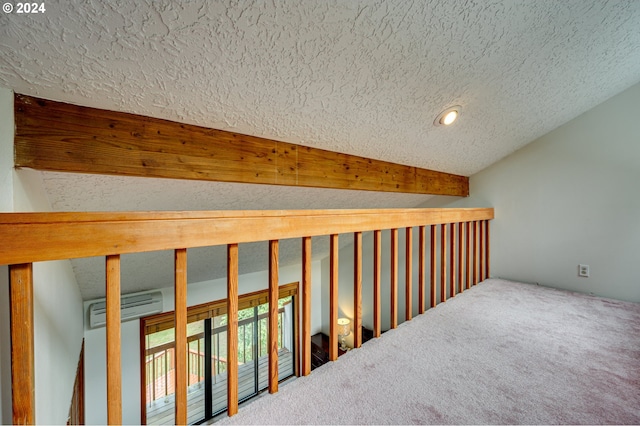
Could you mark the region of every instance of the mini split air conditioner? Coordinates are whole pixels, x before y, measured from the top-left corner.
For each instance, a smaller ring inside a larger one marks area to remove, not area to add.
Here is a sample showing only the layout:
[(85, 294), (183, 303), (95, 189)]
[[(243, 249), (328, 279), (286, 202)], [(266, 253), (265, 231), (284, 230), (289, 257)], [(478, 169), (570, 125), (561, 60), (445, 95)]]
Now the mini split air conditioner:
[[(124, 295), (121, 299), (121, 321), (126, 321), (142, 317), (148, 315), (162, 312), (163, 306), (162, 294), (159, 290), (153, 292), (141, 293), (130, 295)], [(89, 305), (88, 313), (89, 319), (89, 324), (90, 328), (96, 328), (106, 325), (106, 301), (102, 300)]]

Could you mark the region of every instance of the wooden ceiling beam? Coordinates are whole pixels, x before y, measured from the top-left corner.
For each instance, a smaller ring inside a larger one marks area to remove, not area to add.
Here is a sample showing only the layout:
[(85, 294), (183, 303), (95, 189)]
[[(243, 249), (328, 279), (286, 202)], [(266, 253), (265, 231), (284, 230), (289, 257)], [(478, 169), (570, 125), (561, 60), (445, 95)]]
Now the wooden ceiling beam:
[(434, 171), (268, 139), (137, 115), (79, 106), (15, 94), (15, 166), (50, 171), (247, 183), (440, 195), (469, 196), (468, 177)]

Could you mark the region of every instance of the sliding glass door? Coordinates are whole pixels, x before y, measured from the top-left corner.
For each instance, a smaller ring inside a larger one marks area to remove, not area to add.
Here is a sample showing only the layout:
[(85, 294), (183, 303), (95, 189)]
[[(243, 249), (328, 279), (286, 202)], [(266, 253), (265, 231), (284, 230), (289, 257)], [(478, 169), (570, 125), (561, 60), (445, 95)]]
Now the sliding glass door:
[[(226, 410), (227, 405), (227, 317), (224, 313), (199, 320), (194, 320), (188, 324), (188, 351), (187, 358), (188, 380), (188, 396), (187, 417), (190, 424), (203, 422)], [(173, 424), (175, 407), (175, 352), (174, 329), (169, 328), (145, 335), (145, 416), (146, 424)], [(268, 387), (268, 304), (264, 303), (239, 310), (238, 319), (238, 388), (240, 401), (249, 399)], [(278, 328), (279, 380), (295, 374), (294, 332), (295, 322), (293, 295), (279, 299)]]

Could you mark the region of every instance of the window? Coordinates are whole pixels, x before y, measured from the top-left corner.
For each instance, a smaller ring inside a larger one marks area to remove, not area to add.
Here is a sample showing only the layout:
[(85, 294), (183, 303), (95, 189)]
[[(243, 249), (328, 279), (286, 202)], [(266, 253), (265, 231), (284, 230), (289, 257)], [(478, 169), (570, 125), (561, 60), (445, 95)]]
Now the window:
[[(226, 300), (221, 300), (188, 308), (187, 340), (188, 344), (187, 360), (188, 378), (188, 422), (192, 424), (207, 420), (226, 409), (227, 399), (227, 329)], [(141, 319), (141, 329), (144, 343), (142, 347), (143, 388), (142, 403), (142, 422), (149, 424), (173, 424), (175, 408), (175, 357), (174, 312), (169, 312)], [(239, 400), (243, 401), (256, 395), (268, 387), (268, 293), (266, 290), (239, 296), (238, 335), (238, 364)], [(296, 315), (295, 308), (298, 283), (280, 286), (278, 321), (278, 371), (280, 381), (296, 373), (297, 358), (295, 341)]]

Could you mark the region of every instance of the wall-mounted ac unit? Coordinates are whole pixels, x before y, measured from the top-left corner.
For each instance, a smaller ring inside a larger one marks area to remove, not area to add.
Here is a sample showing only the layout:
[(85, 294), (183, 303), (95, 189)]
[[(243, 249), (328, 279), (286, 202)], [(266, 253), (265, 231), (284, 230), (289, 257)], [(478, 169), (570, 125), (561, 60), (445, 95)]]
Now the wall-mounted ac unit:
[[(125, 295), (121, 297), (121, 321), (131, 320), (152, 314), (162, 312), (163, 306), (162, 294), (159, 290), (153, 292), (141, 293), (130, 295)], [(88, 309), (89, 323), (90, 328), (97, 328), (106, 324), (106, 301), (103, 300), (90, 304)]]

